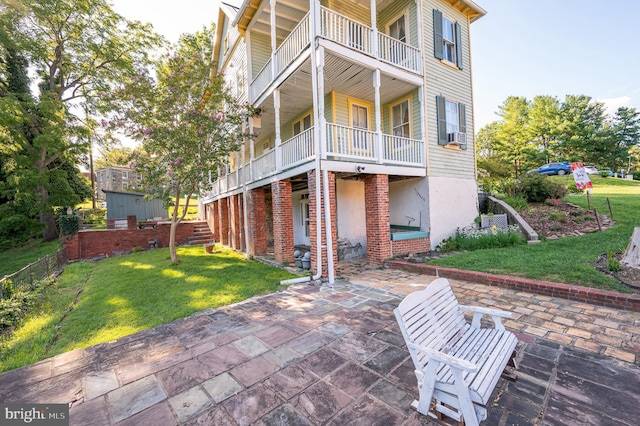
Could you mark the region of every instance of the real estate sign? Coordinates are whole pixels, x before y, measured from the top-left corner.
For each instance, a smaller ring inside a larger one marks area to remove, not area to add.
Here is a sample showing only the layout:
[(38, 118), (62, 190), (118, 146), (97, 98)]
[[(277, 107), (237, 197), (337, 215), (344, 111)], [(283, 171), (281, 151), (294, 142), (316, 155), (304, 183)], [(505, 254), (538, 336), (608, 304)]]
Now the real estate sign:
[(577, 188), (582, 189), (587, 189), (592, 188), (592, 183), (584, 167), (582, 162), (574, 162), (571, 167), (575, 183)]

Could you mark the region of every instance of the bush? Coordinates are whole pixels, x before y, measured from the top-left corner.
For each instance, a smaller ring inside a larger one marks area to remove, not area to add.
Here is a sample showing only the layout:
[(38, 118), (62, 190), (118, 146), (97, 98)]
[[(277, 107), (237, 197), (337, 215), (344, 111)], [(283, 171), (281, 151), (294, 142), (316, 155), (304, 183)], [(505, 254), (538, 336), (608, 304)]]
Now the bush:
[(520, 181), (514, 183), (509, 190), (509, 193), (514, 194), (522, 194), (528, 202), (542, 202), (546, 199), (562, 199), (567, 193), (567, 189), (563, 184), (556, 183), (547, 177), (548, 176), (532, 173), (521, 177)]
[(58, 222), (61, 235), (67, 235), (71, 236), (77, 233), (79, 229), (79, 217), (73, 214), (69, 215), (62, 215), (58, 217)]
[(608, 171), (600, 171), (600, 176), (604, 178), (606, 178), (610, 177)]
[(633, 176), (633, 180), (640, 180), (640, 171), (636, 172), (635, 172), (631, 175)]
[(508, 204), (512, 207), (517, 211), (525, 210), (528, 206), (527, 201), (523, 194), (516, 194), (512, 196), (510, 195), (505, 196), (502, 200)]
[(438, 245), (438, 250), (445, 252), (465, 250), (473, 250), (505, 247), (524, 244), (526, 243), (525, 238), (521, 235), (518, 226), (512, 225), (505, 230), (499, 229), (494, 226), (487, 230), (482, 230), (475, 228), (470, 228), (458, 229), (455, 235), (444, 240)]
[(619, 262), (615, 257), (614, 253), (610, 251), (607, 255), (607, 270), (613, 272), (621, 271), (622, 268)]

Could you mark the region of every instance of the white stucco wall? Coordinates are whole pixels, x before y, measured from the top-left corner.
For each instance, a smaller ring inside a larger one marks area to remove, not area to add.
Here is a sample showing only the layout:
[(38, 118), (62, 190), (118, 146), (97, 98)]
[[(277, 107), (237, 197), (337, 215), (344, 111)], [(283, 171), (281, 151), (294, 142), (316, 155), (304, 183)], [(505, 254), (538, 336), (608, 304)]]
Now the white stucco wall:
[(418, 179), (410, 179), (397, 181), (389, 183), (389, 195), (390, 225), (419, 226), (422, 231), (429, 231), (428, 187), (426, 178), (420, 178)]
[(362, 244), (363, 248), (366, 248), (366, 218), (365, 205), (364, 182), (359, 181), (336, 179), (336, 195), (338, 238), (347, 238), (353, 246), (358, 243)]
[(430, 234), (432, 249), (444, 239), (454, 234), (457, 228), (461, 228), (473, 224), (474, 220), (478, 215), (477, 203), (478, 203), (476, 180), (438, 177), (427, 177), (429, 184), (430, 228)]

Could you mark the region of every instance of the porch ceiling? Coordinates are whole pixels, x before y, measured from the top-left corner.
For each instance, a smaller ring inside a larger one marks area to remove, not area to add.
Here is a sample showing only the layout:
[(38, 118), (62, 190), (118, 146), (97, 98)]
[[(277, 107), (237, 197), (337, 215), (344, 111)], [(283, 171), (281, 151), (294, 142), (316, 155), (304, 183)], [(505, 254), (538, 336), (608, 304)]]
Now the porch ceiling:
[[(373, 104), (375, 100), (375, 94), (373, 84), (373, 71), (341, 57), (325, 51), (325, 65), (324, 69), (325, 81), (324, 94), (334, 92), (346, 94), (350, 97), (369, 102)], [(308, 110), (312, 108), (312, 91), (311, 60), (307, 59), (280, 87), (281, 96), (280, 119), (281, 124), (288, 122)], [(416, 87), (389, 75), (381, 74), (381, 103), (387, 103), (412, 90)], [(262, 120), (263, 129), (273, 129), (275, 125), (275, 115), (273, 97), (269, 96), (261, 105), (263, 109)]]

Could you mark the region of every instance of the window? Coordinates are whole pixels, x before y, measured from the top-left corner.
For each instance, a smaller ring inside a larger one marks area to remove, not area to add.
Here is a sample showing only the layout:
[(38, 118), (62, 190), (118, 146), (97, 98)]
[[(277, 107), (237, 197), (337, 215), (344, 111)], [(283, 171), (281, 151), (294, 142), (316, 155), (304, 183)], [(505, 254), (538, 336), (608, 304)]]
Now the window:
[(311, 118), (311, 114), (306, 114), (302, 119), (298, 120), (293, 123), (293, 134), (294, 136), (299, 134), (303, 131), (308, 130), (312, 125)]
[(354, 129), (352, 130), (353, 132), (352, 144), (354, 149), (367, 151), (369, 150), (368, 137), (368, 108), (365, 106), (355, 104), (351, 104), (351, 125)]
[(457, 147), (463, 149), (467, 149), (466, 130), (466, 108), (465, 104), (456, 102), (446, 99), (442, 96), (436, 96), (437, 109), (438, 135), (438, 144), (443, 145)]
[(406, 99), (401, 102), (392, 106), (392, 115), (391, 119), (392, 123), (392, 133), (394, 136), (398, 136), (406, 138), (410, 138), (410, 122), (409, 99)]
[(388, 26), (388, 34), (389, 36), (398, 40), (402, 42), (407, 43), (407, 36), (406, 15), (404, 14), (397, 19)]
[(442, 60), (455, 65), (460, 69), (463, 69), (462, 52), (461, 28), (459, 24), (444, 17), (440, 11), (434, 9), (434, 53), (435, 57)]

